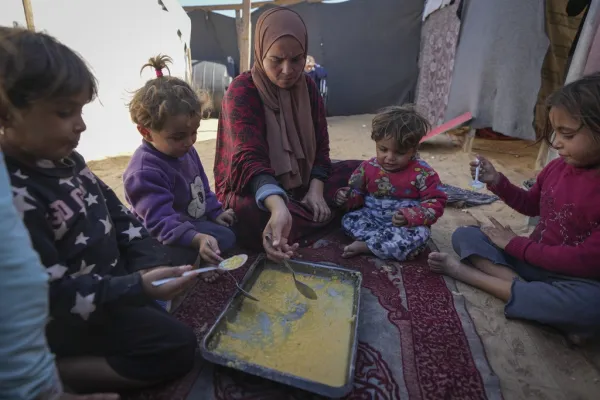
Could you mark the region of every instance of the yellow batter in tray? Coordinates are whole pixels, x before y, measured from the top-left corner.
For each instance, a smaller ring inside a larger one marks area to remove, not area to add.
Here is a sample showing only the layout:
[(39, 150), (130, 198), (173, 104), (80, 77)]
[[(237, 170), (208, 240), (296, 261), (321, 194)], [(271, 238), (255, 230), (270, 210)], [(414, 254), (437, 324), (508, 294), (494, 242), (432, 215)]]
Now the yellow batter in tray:
[(228, 318), (225, 328), (217, 335), (215, 352), (227, 356), (334, 387), (340, 387), (346, 384), (354, 318), (353, 309), (355, 288), (351, 282), (329, 277), (309, 275), (298, 275), (299, 279), (313, 288), (318, 296), (318, 300), (308, 300), (298, 293), (289, 273), (274, 269), (263, 269), (249, 292), (258, 298), (259, 302), (243, 300), (238, 312)]

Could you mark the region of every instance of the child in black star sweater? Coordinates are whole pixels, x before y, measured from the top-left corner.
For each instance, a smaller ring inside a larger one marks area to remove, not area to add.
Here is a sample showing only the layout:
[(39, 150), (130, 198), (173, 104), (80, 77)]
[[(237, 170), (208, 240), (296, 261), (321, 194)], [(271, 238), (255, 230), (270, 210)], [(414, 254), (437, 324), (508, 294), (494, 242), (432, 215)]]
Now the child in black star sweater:
[[(170, 263), (162, 246), (152, 238), (118, 199), (114, 192), (91, 172), (80, 155), (74, 151), (86, 126), (82, 118), (82, 108), (96, 95), (96, 80), (82, 59), (71, 50), (48, 35), (15, 28), (0, 28), (0, 145), (5, 154), (7, 167), (10, 173), (15, 205), (29, 231), (33, 245), (50, 277), (50, 322), (46, 330), (49, 346), (56, 355), (59, 371), (67, 386), (84, 391), (112, 391), (149, 385), (184, 374), (192, 368), (196, 342), (194, 332), (156, 305), (155, 299), (170, 299), (190, 286), (195, 278), (180, 276), (192, 267), (167, 267)], [(167, 277), (178, 277), (173, 281), (156, 288), (150, 282)]]

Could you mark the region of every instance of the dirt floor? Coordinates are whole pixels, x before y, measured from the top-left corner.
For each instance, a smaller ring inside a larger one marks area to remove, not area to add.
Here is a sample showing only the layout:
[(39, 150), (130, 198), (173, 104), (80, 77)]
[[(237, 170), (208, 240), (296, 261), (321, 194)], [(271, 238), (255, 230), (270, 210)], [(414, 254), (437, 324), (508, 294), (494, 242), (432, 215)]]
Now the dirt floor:
[[(490, 364), (500, 379), (505, 399), (554, 399), (567, 400), (600, 398), (600, 346), (577, 349), (567, 347), (561, 336), (553, 332), (524, 323), (505, 319), (501, 302), (473, 288), (459, 283), (460, 294), (465, 296), (469, 311), (484, 344)], [(493, 141), (476, 139), (472, 150), (484, 155), (493, 161), (499, 171), (504, 172), (516, 185), (535, 175), (533, 169), (538, 147), (521, 141)], [(374, 156), (374, 145), (370, 138), (370, 122), (372, 115), (329, 118), (332, 159), (365, 159)], [(526, 218), (514, 212), (500, 201), (491, 205), (474, 208), (467, 211), (448, 208), (433, 230), (433, 238), (440, 250), (451, 252), (450, 236), (456, 227), (476, 223), (472, 213), (480, 219), (482, 215), (493, 216), (501, 222), (512, 226), (517, 233), (526, 234), (528, 230)], [(470, 180), (467, 164), (473, 156), (452, 145), (451, 141), (445, 134), (422, 146), (421, 156), (436, 169), (445, 183), (466, 188)], [(117, 157), (89, 163), (90, 167), (123, 199), (122, 173), (128, 162), (128, 157)], [(211, 171), (214, 159), (216, 121), (209, 120), (202, 123), (196, 148), (207, 170)]]

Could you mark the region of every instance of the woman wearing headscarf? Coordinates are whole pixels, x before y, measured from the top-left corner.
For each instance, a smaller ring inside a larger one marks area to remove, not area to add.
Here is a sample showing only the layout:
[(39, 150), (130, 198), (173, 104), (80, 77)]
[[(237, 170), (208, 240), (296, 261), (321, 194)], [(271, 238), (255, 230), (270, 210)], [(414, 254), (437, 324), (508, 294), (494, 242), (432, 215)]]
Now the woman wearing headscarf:
[[(232, 82), (223, 100), (218, 129), (214, 175), (217, 196), (226, 207), (234, 209), (238, 220), (238, 240), (244, 246), (255, 249), (263, 247), (271, 259), (288, 258), (302, 240), (324, 229), (334, 221), (337, 211), (334, 204), (335, 192), (346, 185), (353, 170), (359, 165), (359, 161), (331, 162), (326, 118), (322, 100), (314, 81), (304, 73), (308, 46), (307, 29), (301, 17), (294, 11), (281, 7), (268, 10), (261, 15), (256, 25), (254, 40), (254, 63), (251, 71), (243, 73)], [(273, 247), (267, 239), (268, 235), (272, 239)]]

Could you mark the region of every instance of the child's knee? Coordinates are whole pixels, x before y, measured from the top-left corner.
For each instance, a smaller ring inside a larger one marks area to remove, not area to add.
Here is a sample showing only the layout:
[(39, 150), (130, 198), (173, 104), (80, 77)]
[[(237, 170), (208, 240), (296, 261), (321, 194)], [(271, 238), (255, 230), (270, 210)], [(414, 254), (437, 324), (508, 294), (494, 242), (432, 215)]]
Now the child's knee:
[(188, 326), (182, 323), (174, 324), (173, 325), (169, 335), (170, 337), (165, 339), (171, 344), (168, 354), (168, 357), (177, 361), (169, 364), (171, 370), (167, 373), (172, 377), (176, 377), (184, 375), (192, 369), (194, 364), (196, 350), (198, 346), (197, 338), (193, 330)]
[(220, 231), (217, 240), (219, 242), (219, 246), (221, 251), (226, 251), (232, 249), (236, 244), (236, 236), (234, 231), (224, 226)]
[(453, 248), (456, 253), (460, 254), (461, 246), (467, 243), (471, 243), (481, 241), (486, 241), (487, 238), (480, 229), (479, 227), (473, 226), (464, 226), (458, 228), (453, 232), (451, 240)]

